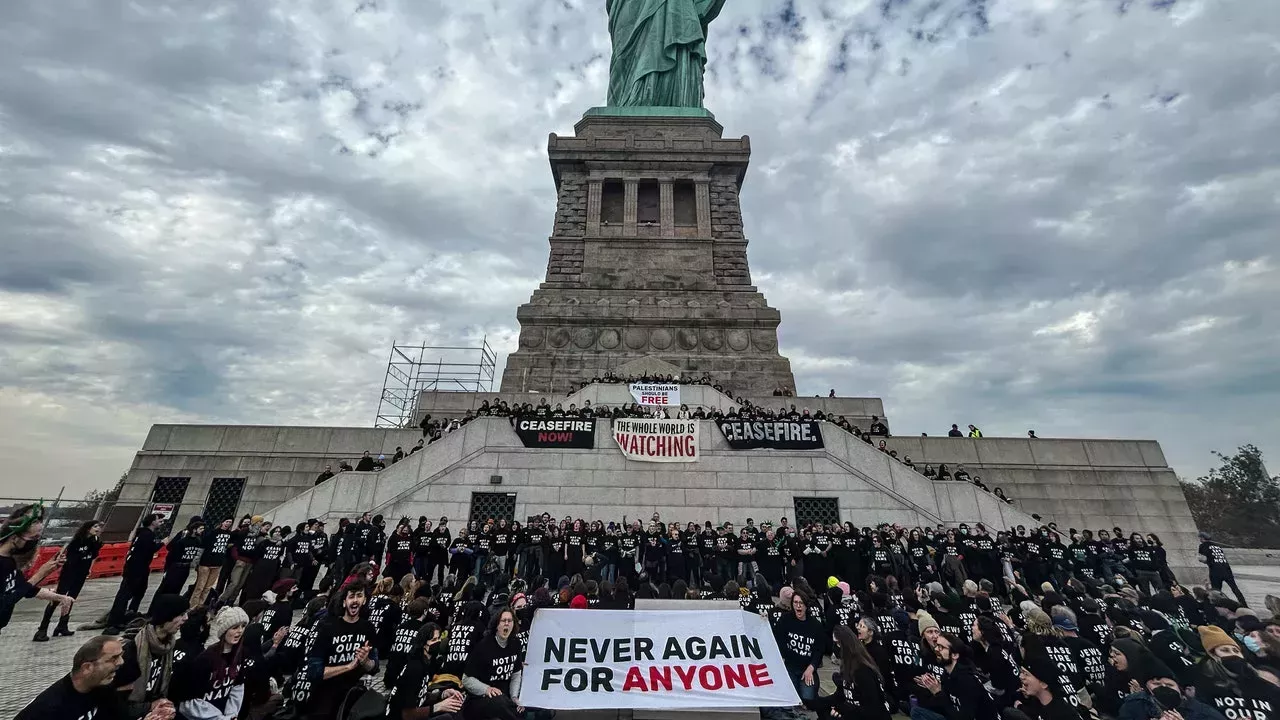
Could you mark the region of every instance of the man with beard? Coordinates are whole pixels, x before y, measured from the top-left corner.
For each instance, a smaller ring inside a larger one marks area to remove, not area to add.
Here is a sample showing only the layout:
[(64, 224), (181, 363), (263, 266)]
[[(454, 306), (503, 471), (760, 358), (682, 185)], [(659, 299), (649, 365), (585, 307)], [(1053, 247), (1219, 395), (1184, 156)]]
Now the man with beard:
[(321, 622), (305, 662), (308, 675), (316, 678), (315, 688), (301, 716), (309, 720), (336, 720), (350, 690), (362, 687), (361, 677), (376, 672), (378, 665), (377, 655), (373, 648), (375, 633), (373, 626), (361, 616), (368, 594), (367, 587), (362, 581), (354, 581), (336, 595), (330, 607), (331, 614)]
[[(92, 638), (75, 653), (72, 671), (40, 694), (17, 715), (15, 720), (122, 720), (126, 717), (110, 687), (123, 661), (124, 650), (120, 639), (104, 635)], [(169, 700), (159, 699), (153, 703), (143, 720), (174, 720), (175, 708)]]
[(119, 694), (122, 706), (126, 708), (130, 717), (140, 716), (157, 701), (168, 697), (175, 659), (174, 654), (180, 628), (187, 618), (187, 603), (182, 596), (175, 594), (160, 595), (152, 602), (149, 621), (134, 638), (123, 641), (123, 663), (117, 671), (111, 685)]
[(998, 716), (994, 702), (975, 671), (971, 658), (971, 650), (955, 634), (943, 633), (937, 637), (933, 645), (936, 660), (942, 668), (944, 677), (938, 678), (932, 673), (926, 673), (916, 678), (915, 683), (924, 690), (919, 705), (911, 710), (910, 720), (995, 720)]

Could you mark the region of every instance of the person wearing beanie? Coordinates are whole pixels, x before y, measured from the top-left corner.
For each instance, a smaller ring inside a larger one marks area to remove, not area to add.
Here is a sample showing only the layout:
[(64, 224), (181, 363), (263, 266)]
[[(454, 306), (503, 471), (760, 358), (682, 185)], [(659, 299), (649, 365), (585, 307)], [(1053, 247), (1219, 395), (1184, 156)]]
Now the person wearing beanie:
[(1145, 677), (1137, 681), (1141, 689), (1125, 697), (1117, 713), (1120, 720), (1146, 720), (1172, 716), (1165, 713), (1175, 713), (1185, 720), (1226, 720), (1225, 716), (1217, 710), (1196, 699), (1187, 697), (1183, 694), (1181, 685), (1167, 667), (1159, 665), (1152, 667)]
[(1059, 672), (1057, 666), (1048, 655), (1036, 652), (1026, 657), (1020, 674), (1022, 701), (1018, 706), (1027, 716), (1036, 720), (1078, 720), (1081, 716), (1069, 702), (1058, 694), (1058, 684), (1055, 679)]
[(1239, 644), (1217, 625), (1202, 625), (1197, 628), (1204, 651), (1208, 654), (1215, 657), (1220, 657), (1225, 653), (1219, 653), (1218, 649), (1224, 646), (1232, 646), (1238, 655), (1240, 649)]
[(237, 717), (244, 699), (245, 688), (243, 674), (242, 639), (250, 617), (240, 607), (228, 606), (219, 611), (210, 624), (210, 646), (189, 665), (182, 665), (174, 682), (171, 698), (184, 718), (215, 720), (232, 719)]
[(569, 603), (569, 607), (572, 609), (584, 610), (588, 608), (588, 599), (583, 595), (579, 594), (574, 596)]
[(124, 641), (122, 663), (110, 685), (120, 694), (121, 701), (130, 711), (130, 718), (144, 713), (155, 701), (167, 697), (175, 663), (174, 652), (180, 629), (187, 618), (187, 602), (178, 594), (164, 594), (152, 600), (150, 621), (132, 638)]
[(924, 638), (926, 635), (926, 631), (931, 629), (936, 630), (939, 628), (939, 624), (927, 610), (920, 610), (917, 614), (918, 633)]
[(1190, 648), (1183, 643), (1167, 618), (1162, 613), (1152, 610), (1137, 610), (1137, 617), (1151, 632), (1147, 644), (1153, 655), (1174, 672), (1180, 684), (1189, 686), (1195, 683), (1195, 659)]

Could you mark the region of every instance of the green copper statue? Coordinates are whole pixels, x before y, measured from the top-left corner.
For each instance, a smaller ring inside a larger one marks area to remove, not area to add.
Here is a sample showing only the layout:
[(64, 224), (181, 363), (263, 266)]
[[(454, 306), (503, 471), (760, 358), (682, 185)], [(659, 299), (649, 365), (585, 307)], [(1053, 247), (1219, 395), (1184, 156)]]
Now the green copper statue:
[(719, 14), (726, 0), (605, 0), (613, 49), (611, 60), (607, 106), (648, 106), (701, 108), (703, 104), (703, 74), (707, 58), (705, 47), (708, 26)]

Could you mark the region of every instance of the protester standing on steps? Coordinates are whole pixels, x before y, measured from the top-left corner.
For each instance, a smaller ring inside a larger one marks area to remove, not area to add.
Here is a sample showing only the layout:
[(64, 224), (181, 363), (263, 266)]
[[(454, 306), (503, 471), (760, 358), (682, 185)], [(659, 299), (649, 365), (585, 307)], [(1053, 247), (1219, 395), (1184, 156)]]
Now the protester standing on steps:
[(120, 586), (108, 617), (108, 628), (122, 628), (125, 623), (126, 612), (136, 612), (146, 591), (152, 559), (162, 545), (156, 535), (156, 531), (162, 523), (162, 516), (153, 513), (145, 517), (142, 524), (135, 533), (133, 540), (125, 558)]
[[(102, 522), (92, 520), (82, 524), (62, 552), (66, 559), (59, 576), (56, 593), (77, 598), (89, 574), (92, 565), (102, 546), (99, 536), (102, 528)], [(54, 611), (60, 604), (51, 601), (46, 607), (39, 627), (32, 641), (44, 642), (49, 640), (48, 627)], [(54, 632), (55, 637), (71, 636), (75, 633), (68, 626), (70, 612), (61, 615)]]
[(46, 589), (38, 589), (38, 584), (65, 562), (65, 554), (60, 552), (41, 567), (29, 578), (24, 577), (24, 571), (32, 562), (38, 550), (45, 513), (42, 502), (16, 508), (0, 527), (0, 630), (8, 625), (14, 608), (21, 599), (34, 597), (61, 604), (63, 614), (69, 614), (74, 598)]
[(1208, 533), (1200, 532), (1199, 537), (1201, 541), (1197, 551), (1198, 559), (1208, 567), (1210, 585), (1214, 590), (1221, 591), (1224, 583), (1229, 586), (1241, 605), (1247, 607), (1247, 603), (1235, 580), (1233, 572), (1224, 550), (1221, 546), (1212, 540)]
[(232, 519), (226, 518), (213, 530), (206, 532), (202, 553), (197, 570), (197, 580), (191, 599), (191, 607), (206, 604), (208, 593), (216, 587), (217, 581), (230, 551)]
[(167, 551), (164, 562), (164, 573), (152, 599), (153, 605), (157, 597), (168, 594), (181, 594), (189, 576), (191, 568), (199, 558), (202, 548), (202, 537), (204, 530), (204, 522), (197, 516), (190, 520), (187, 527), (173, 536), (166, 544)]

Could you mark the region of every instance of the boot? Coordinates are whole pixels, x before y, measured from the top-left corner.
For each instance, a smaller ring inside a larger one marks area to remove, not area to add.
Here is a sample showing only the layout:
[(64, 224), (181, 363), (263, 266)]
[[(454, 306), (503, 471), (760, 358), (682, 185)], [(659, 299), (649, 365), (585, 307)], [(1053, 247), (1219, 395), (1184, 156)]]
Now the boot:
[(41, 622), (33, 638), (33, 642), (48, 642), (49, 638), (47, 631), (48, 627), (55, 605), (51, 603), (45, 606)]
[(60, 617), (53, 633), (53, 637), (69, 637), (74, 635), (75, 631), (69, 629), (68, 625), (69, 621), (69, 615), (64, 615)]
[(33, 642), (48, 642), (50, 639), (44, 628), (37, 630), (33, 638)]

